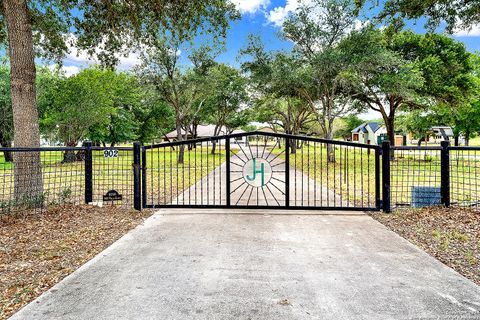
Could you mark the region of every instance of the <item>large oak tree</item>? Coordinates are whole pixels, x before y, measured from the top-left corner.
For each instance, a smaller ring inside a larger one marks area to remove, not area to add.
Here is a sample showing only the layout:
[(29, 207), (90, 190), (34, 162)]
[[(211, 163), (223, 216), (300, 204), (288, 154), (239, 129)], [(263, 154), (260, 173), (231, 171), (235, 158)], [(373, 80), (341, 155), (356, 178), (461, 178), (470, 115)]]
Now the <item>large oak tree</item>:
[[(60, 61), (71, 44), (98, 57), (103, 64), (112, 65), (118, 61), (118, 53), (125, 53), (125, 48), (137, 47), (141, 43), (146, 43), (159, 34), (179, 34), (200, 28), (208, 32), (217, 31), (224, 36), (230, 19), (236, 17), (237, 13), (233, 4), (227, 0), (166, 0), (160, 1), (126, 0), (2, 0), (0, 4), (0, 40), (8, 46), (11, 69), (11, 86), (14, 132), (14, 143), (16, 147), (38, 147), (40, 139), (38, 113), (36, 104), (35, 67), (35, 55)], [(39, 153), (18, 153), (15, 160), (15, 197), (34, 195), (42, 192), (42, 177)]]
[(425, 109), (430, 108), (440, 103), (454, 109), (464, 103), (465, 98), (469, 97), (474, 86), (470, 75), (471, 69), (469, 61), (469, 54), (463, 45), (444, 35), (432, 34), (421, 35), (408, 31), (392, 33), (388, 30), (381, 31), (368, 27), (362, 30), (355, 32), (341, 43), (340, 47), (350, 59), (349, 67), (344, 74), (345, 81), (350, 85), (351, 95), (358, 102), (382, 115), (390, 141), (394, 144), (395, 119), (399, 112), (414, 109)]

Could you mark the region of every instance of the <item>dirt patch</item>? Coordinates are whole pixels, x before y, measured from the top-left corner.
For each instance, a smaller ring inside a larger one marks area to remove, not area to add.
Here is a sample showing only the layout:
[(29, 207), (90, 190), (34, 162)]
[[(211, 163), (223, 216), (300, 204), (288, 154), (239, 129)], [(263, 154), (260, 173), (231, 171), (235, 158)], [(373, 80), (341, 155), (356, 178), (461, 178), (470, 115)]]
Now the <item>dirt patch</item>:
[(5, 319), (78, 268), (153, 213), (149, 211), (138, 212), (133, 210), (113, 207), (76, 206), (72, 205), (52, 208), (42, 214), (30, 215), (23, 217), (3, 216), (0, 220), (0, 319)]
[(372, 217), (379, 221), (388, 227), (424, 250), (428, 253), (466, 277), (480, 285), (480, 211), (471, 209), (455, 208), (442, 208), (436, 207), (434, 208), (413, 209), (404, 211), (400, 211), (390, 214), (372, 214)]

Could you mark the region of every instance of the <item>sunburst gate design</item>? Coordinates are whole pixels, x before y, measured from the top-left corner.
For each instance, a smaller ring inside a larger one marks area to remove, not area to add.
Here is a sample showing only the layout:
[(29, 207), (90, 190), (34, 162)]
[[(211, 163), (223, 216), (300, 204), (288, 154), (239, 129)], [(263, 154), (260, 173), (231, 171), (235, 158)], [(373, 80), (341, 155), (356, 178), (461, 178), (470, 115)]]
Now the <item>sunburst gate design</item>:
[(278, 138), (270, 138), (257, 136), (253, 136), (242, 142), (232, 140), (232, 149), (237, 149), (236, 154), (231, 156), (230, 160), (231, 168), (230, 185), (230, 194), (232, 205), (253, 205), (284, 206), (286, 202), (285, 156), (284, 139)]

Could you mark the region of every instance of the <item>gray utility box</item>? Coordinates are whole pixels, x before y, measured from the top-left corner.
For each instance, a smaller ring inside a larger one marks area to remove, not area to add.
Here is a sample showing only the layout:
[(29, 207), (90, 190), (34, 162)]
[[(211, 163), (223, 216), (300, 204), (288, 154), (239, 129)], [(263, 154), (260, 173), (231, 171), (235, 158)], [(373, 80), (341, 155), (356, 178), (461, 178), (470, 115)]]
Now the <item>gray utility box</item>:
[(415, 186), (412, 186), (411, 195), (411, 206), (415, 208), (425, 207), (430, 206), (436, 206), (441, 205), (441, 188), (439, 187)]

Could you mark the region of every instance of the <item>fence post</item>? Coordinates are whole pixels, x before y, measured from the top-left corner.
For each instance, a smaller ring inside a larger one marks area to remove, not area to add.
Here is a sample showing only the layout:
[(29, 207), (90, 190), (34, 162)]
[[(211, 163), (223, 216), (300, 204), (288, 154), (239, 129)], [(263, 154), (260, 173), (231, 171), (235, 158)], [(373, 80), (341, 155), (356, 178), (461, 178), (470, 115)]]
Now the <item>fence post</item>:
[(290, 154), (290, 145), (291, 141), (290, 141), (289, 137), (286, 137), (285, 142), (285, 207), (289, 208), (290, 204)]
[(441, 200), (442, 204), (446, 207), (450, 207), (450, 158), (449, 151), (450, 141), (441, 141)]
[[(381, 187), (380, 180), (381, 182), (380, 169), (380, 157), (382, 150), (379, 148), (375, 148), (375, 201), (376, 209), (379, 210), (382, 208), (381, 201)], [(347, 162), (348, 161), (345, 161), (345, 167)], [(346, 154), (345, 157), (346, 159)]]
[(141, 181), (142, 185), (141, 189), (142, 201), (142, 208), (145, 208), (147, 204), (147, 174), (146, 176), (147, 170), (147, 160), (146, 151), (145, 147), (142, 147), (141, 150), (142, 154), (141, 163)]
[(141, 144), (138, 142), (134, 142), (133, 147), (133, 159), (134, 181), (134, 209), (139, 211), (142, 209), (141, 196), (141, 181), (140, 177), (141, 161), (140, 162), (141, 156)]
[[(226, 182), (226, 189), (225, 187), (226, 195), (226, 206), (229, 207), (231, 206), (231, 184), (230, 186), (231, 177), (230, 173), (231, 167), (231, 163), (230, 159), (231, 155), (230, 146), (230, 137), (227, 137), (225, 141), (226, 162), (226, 176), (225, 174)], [(248, 142), (248, 137), (247, 140)]]
[(85, 160), (84, 164), (85, 170), (85, 203), (88, 204), (92, 202), (93, 202), (93, 178), (92, 180), (93, 175), (92, 170), (93, 172), (92, 150), (92, 142), (87, 140), (84, 144), (85, 150)]
[(390, 163), (391, 159), (390, 154), (390, 141), (382, 141), (382, 179), (383, 189), (382, 187), (383, 192), (382, 197), (383, 197), (382, 206), (383, 211), (387, 213), (391, 212), (390, 184)]

